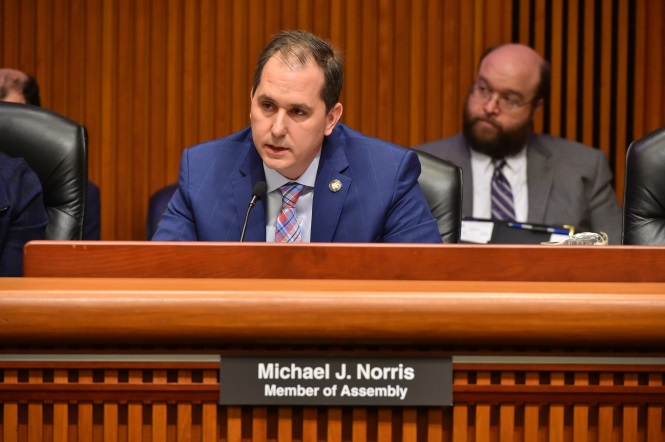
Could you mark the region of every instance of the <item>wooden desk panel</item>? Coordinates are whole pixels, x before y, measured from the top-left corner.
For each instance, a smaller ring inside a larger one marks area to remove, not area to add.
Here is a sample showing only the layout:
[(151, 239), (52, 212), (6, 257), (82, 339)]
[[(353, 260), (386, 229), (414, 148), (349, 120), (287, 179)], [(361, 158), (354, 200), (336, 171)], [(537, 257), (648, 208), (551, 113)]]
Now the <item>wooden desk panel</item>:
[(598, 434), (619, 432), (623, 441), (662, 440), (665, 394), (663, 362), (646, 365), (621, 364), (620, 356), (613, 365), (578, 364), (565, 362), (519, 364), (501, 363), (454, 363), (453, 407), (402, 407), (248, 407), (218, 406), (219, 385), (217, 364), (213, 362), (178, 362), (178, 354), (163, 362), (96, 362), (33, 360), (28, 360), (0, 361), (0, 440), (44, 440), (41, 434), (61, 435), (48, 440), (102, 440), (97, 434), (104, 434), (112, 440), (243, 440), (260, 441), (271, 440), (380, 441), (455, 440), (470, 433), (474, 440), (494, 440), (495, 434), (514, 435), (507, 440), (541, 440), (537, 434), (559, 433), (569, 435), (556, 440), (579, 441), (607, 440), (608, 436), (598, 438)]
[(83, 344), (132, 342), (138, 344), (185, 344), (193, 342), (218, 345), (239, 344), (290, 344), (446, 346), (551, 346), (648, 348), (665, 344), (665, 283), (592, 283), (526, 282), (302, 280), (66, 278), (26, 278), (5, 278), (0, 293), (0, 308), (3, 318), (0, 328), (0, 343), (47, 344), (57, 342)]
[[(37, 277), (2, 279), (0, 302), (0, 440), (245, 440), (408, 441), (663, 440), (665, 436), (665, 326), (665, 249), (654, 247), (610, 247), (347, 245), (313, 244), (288, 246), (265, 244), (32, 242), (26, 249), (26, 272)], [(218, 373), (215, 362), (179, 363), (181, 355), (262, 354), (453, 355), (453, 407), (436, 408), (288, 407), (218, 407)], [(83, 354), (136, 356), (166, 353), (172, 362), (70, 362), (65, 358)], [(282, 277), (275, 263), (305, 265), (295, 280)], [(18, 361), (2, 361), (11, 351), (20, 355)], [(62, 352), (65, 361), (48, 360)], [(20, 360), (20, 356), (38, 356), (37, 360)]]
[[(584, 440), (613, 439), (619, 433), (623, 441), (662, 440), (665, 397), (663, 345), (665, 341), (665, 283), (644, 283), (415, 281), (79, 278), (25, 278), (3, 278), (0, 298), (0, 440), (187, 440), (311, 440), (342, 441), (494, 440), (499, 433), (511, 440), (539, 440), (542, 434), (564, 435), (556, 440)], [(208, 357), (217, 354), (257, 353), (298, 354), (453, 355), (453, 407), (410, 408), (344, 407), (237, 407), (216, 405), (219, 388), (217, 364)], [(141, 356), (166, 353), (166, 362), (141, 362)], [(199, 362), (178, 361), (183, 355), (202, 355)], [(93, 362), (78, 360), (83, 353), (92, 355)], [(472, 360), (487, 353), (490, 360)], [(118, 353), (118, 360), (103, 359)]]
[(26, 245), (24, 259), (25, 276), (54, 277), (229, 278), (283, 278), (282, 267), (297, 269), (289, 278), (316, 279), (421, 280), (525, 281), (665, 282), (665, 247), (629, 246), (455, 245), (372, 244), (301, 244), (245, 243), (34, 241)]

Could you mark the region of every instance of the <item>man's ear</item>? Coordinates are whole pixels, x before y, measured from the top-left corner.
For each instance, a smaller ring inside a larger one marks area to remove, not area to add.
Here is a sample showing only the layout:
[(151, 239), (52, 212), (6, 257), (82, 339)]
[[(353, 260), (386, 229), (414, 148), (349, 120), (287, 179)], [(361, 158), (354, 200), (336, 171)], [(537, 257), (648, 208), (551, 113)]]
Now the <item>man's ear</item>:
[(254, 92), (253, 89), (250, 89), (250, 111), (249, 118), (251, 122), (252, 120), (252, 116), (251, 112), (253, 96), (254, 96)]
[(326, 136), (330, 135), (337, 123), (341, 117), (343, 110), (342, 104), (338, 102), (328, 113), (326, 116), (326, 126), (324, 132)]
[(532, 117), (535, 116), (536, 113), (543, 108), (544, 103), (544, 99), (543, 98), (539, 98), (535, 103), (532, 108)]

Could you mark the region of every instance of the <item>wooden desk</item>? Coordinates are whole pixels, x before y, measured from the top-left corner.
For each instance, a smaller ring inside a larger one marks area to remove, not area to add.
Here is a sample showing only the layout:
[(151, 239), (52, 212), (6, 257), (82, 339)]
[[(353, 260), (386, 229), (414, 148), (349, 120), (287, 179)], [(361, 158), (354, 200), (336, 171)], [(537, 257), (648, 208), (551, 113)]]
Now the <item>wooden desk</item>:
[(62, 278), (6, 278), (3, 283), (0, 307), (4, 320), (0, 328), (0, 343), (36, 345), (72, 344), (81, 345), (107, 344), (168, 345), (325, 345), (441, 346), (449, 348), (562, 347), (601, 349), (642, 349), (665, 348), (665, 283), (617, 283), (431, 281), (190, 279)]
[[(656, 440), (663, 435), (665, 343), (665, 283), (523, 282), (219, 279), (54, 278), (5, 278), (0, 294), (0, 344), (4, 350), (0, 358), (0, 431), (6, 440), (230, 440), (494, 440), (500, 433), (509, 440), (572, 440), (572, 434), (582, 435), (580, 440)], [(454, 407), (218, 407), (218, 356), (222, 354), (453, 355), (454, 366)]]
[(428, 280), (517, 281), (665, 282), (665, 249), (660, 247), (630, 246), (452, 245), (376, 244), (300, 244), (248, 243), (44, 241), (34, 241), (27, 244), (24, 256), (24, 272), (26, 276), (178, 278), (284, 278), (283, 266), (299, 270), (285, 277), (308, 279)]
[[(665, 394), (665, 249), (656, 247), (602, 247), (351, 245), (312, 244), (288, 246), (265, 244), (35, 242), (26, 247), (26, 278), (5, 278), (0, 289), (0, 440), (321, 440), (336, 441), (393, 440), (416, 441), (663, 440)], [(453, 356), (453, 407), (230, 407), (217, 405), (219, 354)], [(299, 273), (288, 278), (278, 272), (278, 264), (300, 265)]]

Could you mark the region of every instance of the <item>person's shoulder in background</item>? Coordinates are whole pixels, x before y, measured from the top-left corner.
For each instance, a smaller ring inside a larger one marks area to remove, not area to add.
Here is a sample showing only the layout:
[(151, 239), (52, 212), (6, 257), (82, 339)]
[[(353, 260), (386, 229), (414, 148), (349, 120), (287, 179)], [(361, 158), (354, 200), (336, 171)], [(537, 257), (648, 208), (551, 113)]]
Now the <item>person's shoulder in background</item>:
[(44, 204), (41, 185), (37, 176), (23, 159), (10, 157), (0, 152), (0, 276), (22, 276), (23, 247), (27, 242), (33, 240), (44, 239), (48, 217)]
[(413, 146), (413, 149), (425, 152), (446, 160), (452, 161), (454, 162), (461, 155), (469, 155), (466, 142), (463, 135), (460, 133), (453, 136), (440, 139)]
[(99, 240), (101, 236), (101, 215), (100, 192), (99, 187), (94, 183), (88, 180), (87, 189), (87, 195), (85, 209), (85, 216), (83, 224), (83, 240)]
[(594, 164), (600, 161), (608, 162), (604, 152), (599, 149), (588, 146), (579, 142), (546, 134), (531, 134), (527, 140), (527, 146), (532, 147), (541, 146), (546, 147), (550, 154), (554, 156), (561, 161), (583, 163), (590, 163)]

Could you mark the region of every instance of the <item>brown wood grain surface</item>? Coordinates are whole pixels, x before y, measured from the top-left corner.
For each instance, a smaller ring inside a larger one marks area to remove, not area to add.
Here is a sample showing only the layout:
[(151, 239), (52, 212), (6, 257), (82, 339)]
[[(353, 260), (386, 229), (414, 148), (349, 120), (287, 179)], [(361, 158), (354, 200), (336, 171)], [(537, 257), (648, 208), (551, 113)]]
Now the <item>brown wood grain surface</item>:
[[(150, 242), (33, 241), (26, 245), (24, 256), (24, 275), (39, 277), (132, 277), (269, 278), (342, 279), (513, 281), (665, 282), (665, 248), (642, 246), (554, 246), (532, 245), (458, 245), (370, 244), (294, 244), (287, 247), (273, 243)], [(283, 267), (297, 270), (285, 275)]]
[(5, 344), (45, 344), (62, 342), (88, 344), (180, 344), (194, 341), (203, 344), (325, 344), (499, 346), (506, 342), (519, 346), (545, 346), (661, 348), (665, 338), (662, 319), (665, 314), (665, 283), (518, 282), (496, 281), (408, 281), (249, 279), (5, 278), (0, 294), (0, 309), (3, 319), (0, 329), (0, 340)]

